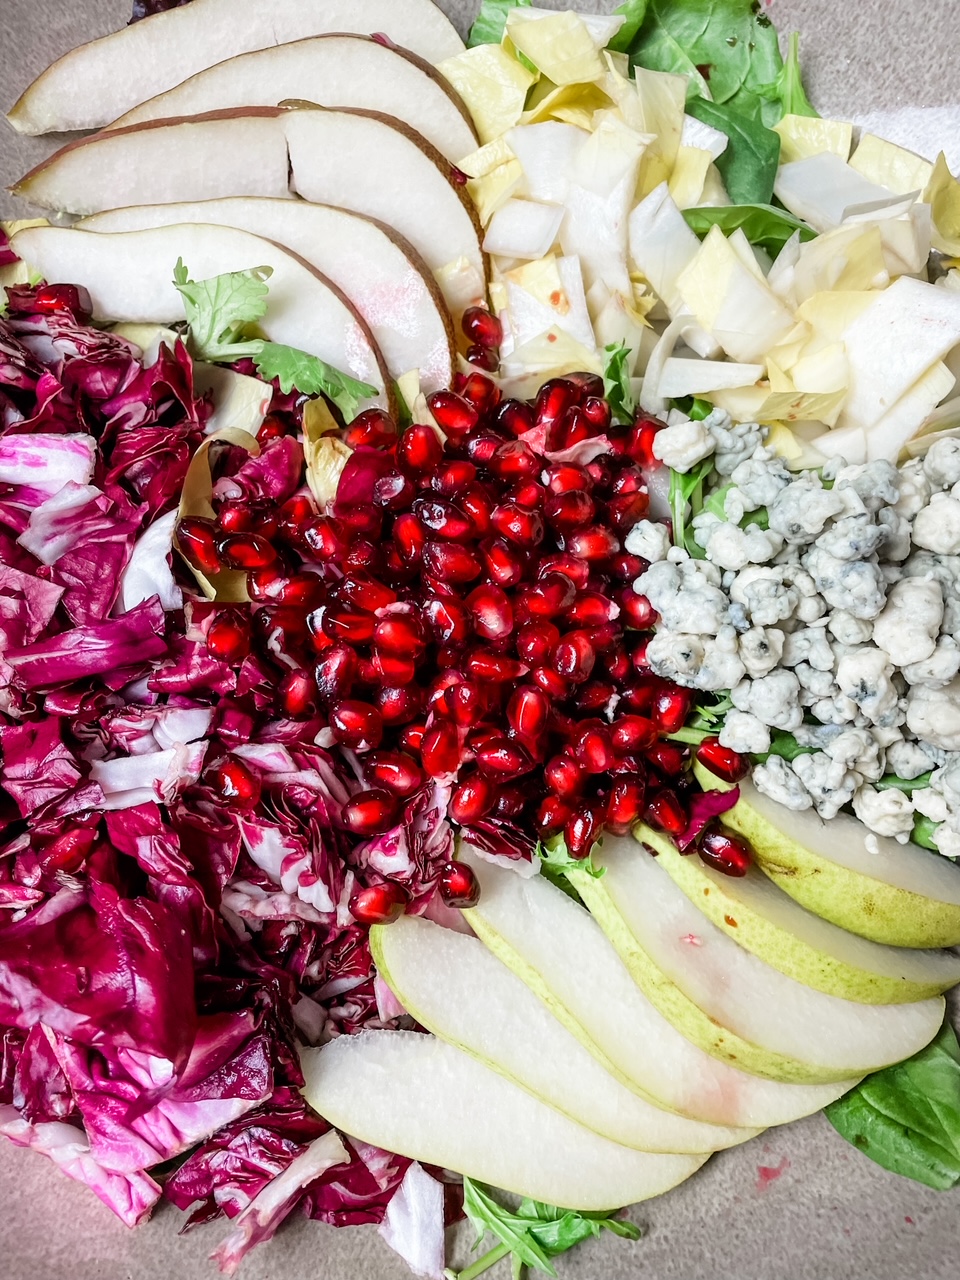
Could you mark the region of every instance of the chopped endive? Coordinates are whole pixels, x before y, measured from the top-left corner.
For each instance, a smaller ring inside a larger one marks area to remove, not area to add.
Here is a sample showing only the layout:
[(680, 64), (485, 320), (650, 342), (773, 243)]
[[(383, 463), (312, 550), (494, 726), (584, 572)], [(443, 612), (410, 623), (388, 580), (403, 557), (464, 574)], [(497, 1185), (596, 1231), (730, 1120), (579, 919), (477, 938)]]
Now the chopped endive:
[(941, 251), (955, 257), (960, 256), (960, 182), (950, 172), (945, 156), (941, 151), (935, 163), (932, 174), (922, 199), (931, 206), (933, 223), (933, 245)]
[[(260, 447), (255, 437), (238, 428), (227, 428), (205, 439), (191, 459), (184, 481), (177, 518), (192, 517), (215, 518), (215, 513), (212, 504), (213, 482), (210, 453), (219, 446), (227, 445), (245, 449), (253, 456), (259, 455)], [(247, 603), (250, 599), (247, 589), (247, 575), (245, 571), (225, 569), (208, 577), (181, 554), (183, 561), (195, 578), (201, 590), (208, 600), (224, 603)]]
[(845, 390), (826, 393), (810, 393), (795, 391), (772, 391), (761, 386), (717, 391), (709, 394), (708, 398), (718, 407), (724, 409), (737, 420), (765, 423), (776, 421), (787, 423), (813, 421), (831, 425), (838, 417), (846, 394)]
[(702, 360), (690, 358), (670, 357), (664, 365), (659, 385), (660, 395), (667, 399), (676, 399), (688, 396), (702, 396), (725, 389), (744, 388), (757, 381), (764, 375), (764, 367), (760, 364), (741, 364), (730, 362)]
[(523, 176), (517, 191), (519, 196), (548, 203), (563, 204), (569, 189), (570, 177), (577, 155), (591, 135), (586, 130), (558, 121), (549, 120), (541, 123), (519, 125), (509, 131), (502, 142), (510, 152), (510, 158), (516, 157), (522, 166)]
[(669, 191), (667, 184), (663, 182), (633, 209), (629, 221), (629, 258), (672, 312), (678, 303), (677, 284), (681, 273), (696, 258), (701, 244), (684, 219)]
[(511, 198), (500, 207), (491, 219), (483, 245), (485, 252), (509, 258), (535, 260), (547, 255), (555, 243), (564, 214), (563, 207), (535, 201)]
[(522, 180), (523, 173), (519, 160), (511, 159), (493, 169), (479, 178), (470, 178), (467, 183), (467, 190), (476, 207), (481, 223), (486, 227), (495, 214), (516, 192)]
[(708, 171), (712, 163), (711, 153), (707, 150), (696, 147), (680, 145), (669, 180), (669, 191), (678, 208), (682, 210), (696, 206), (701, 200)]
[(852, 123), (815, 117), (786, 114), (773, 128), (781, 138), (780, 164), (786, 164), (825, 152), (834, 154), (844, 161), (848, 160), (852, 143)]
[(932, 179), (934, 166), (928, 160), (898, 145), (868, 133), (863, 133), (849, 161), (850, 166), (871, 182), (901, 195), (924, 190)]
[(595, 83), (556, 86), (541, 98), (536, 98), (521, 118), (521, 124), (526, 125), (546, 122), (552, 120), (568, 124), (587, 131), (592, 130), (594, 117), (598, 111), (610, 109), (613, 105), (611, 99)]
[(655, 138), (644, 154), (638, 194), (642, 197), (653, 190), (672, 173), (682, 138), (687, 84), (686, 77), (645, 69), (637, 65), (634, 70), (637, 97), (641, 110), (641, 129)]
[(845, 224), (808, 242), (801, 247), (794, 270), (793, 293), (798, 304), (817, 293), (832, 291), (867, 291), (885, 289), (890, 282), (879, 225)]
[(338, 425), (323, 397), (305, 404), (303, 415), (303, 445), (306, 468), (306, 481), (322, 512), (335, 498), (340, 477), (352, 451), (338, 436)]
[(597, 79), (604, 70), (595, 38), (583, 17), (570, 11), (544, 13), (535, 9), (515, 8), (508, 15), (505, 34), (516, 49), (557, 86), (581, 84)]
[(498, 137), (518, 121), (523, 111), (528, 90), (538, 77), (498, 45), (484, 44), (476, 46), (438, 64), (437, 69), (451, 84), (467, 106), (482, 143), (487, 143)]
[(533, 398), (547, 379), (584, 371), (603, 375), (603, 362), (595, 349), (587, 349), (561, 328), (554, 326), (514, 349), (501, 363), (500, 378), (503, 395), (518, 398)]
[(489, 142), (460, 160), (457, 166), (468, 178), (481, 178), (487, 176), (501, 166), (517, 158), (509, 143), (508, 135), (504, 135)]
[(936, 406), (952, 391), (955, 384), (954, 375), (944, 362), (938, 362), (922, 375), (879, 420), (866, 431), (868, 461), (884, 459), (895, 463), (906, 443), (917, 433)]
[(594, 347), (595, 339), (587, 307), (579, 260), (569, 256), (559, 257), (551, 256), (509, 271), (504, 278), (507, 287), (510, 324), (515, 344), (520, 346), (554, 326), (563, 329), (588, 350)]
[(839, 225), (850, 212), (855, 212), (864, 207), (879, 209), (897, 205), (902, 197), (889, 189), (869, 181), (838, 156), (828, 151), (780, 166), (775, 185), (775, 195), (787, 209), (821, 233)]

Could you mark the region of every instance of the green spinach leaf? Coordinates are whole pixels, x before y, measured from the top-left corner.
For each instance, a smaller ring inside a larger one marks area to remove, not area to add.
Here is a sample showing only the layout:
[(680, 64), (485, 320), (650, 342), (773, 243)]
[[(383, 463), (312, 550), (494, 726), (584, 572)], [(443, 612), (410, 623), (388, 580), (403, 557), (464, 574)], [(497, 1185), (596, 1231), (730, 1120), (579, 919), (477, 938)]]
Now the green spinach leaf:
[(813, 240), (817, 234), (813, 229), (786, 211), (766, 204), (738, 204), (740, 205), (692, 207), (683, 211), (685, 220), (694, 232), (702, 239), (715, 224), (728, 236), (741, 228), (751, 244), (762, 248), (775, 257), (794, 233), (799, 232), (802, 241)]
[(611, 408), (615, 420), (624, 423), (632, 422), (635, 406), (627, 363), (631, 355), (631, 349), (624, 344), (610, 344), (605, 347), (604, 394)]
[(942, 1191), (960, 1183), (960, 1049), (954, 1029), (946, 1023), (935, 1040), (912, 1059), (869, 1076), (848, 1094), (825, 1109), (826, 1117), (839, 1133), (871, 1159), (887, 1169)]
[(643, 23), (648, 8), (649, 0), (627, 0), (613, 11), (614, 15), (625, 15), (625, 22), (619, 33), (609, 43), (608, 48), (616, 52), (628, 53)]
[(532, 0), (482, 0), (480, 11), (469, 31), (466, 44), (468, 48), (487, 43), (501, 44), (508, 15), (516, 7), (530, 7)]
[[(819, 118), (819, 114), (810, 102), (804, 88), (799, 60), (799, 34), (795, 32), (790, 35), (788, 56), (775, 79), (770, 84), (757, 86), (754, 91), (767, 101), (776, 105), (778, 111), (777, 120), (788, 114)], [(776, 123), (768, 118), (768, 123)]]
[(687, 103), (688, 113), (725, 133), (729, 140), (728, 145), (716, 162), (733, 205), (770, 205), (780, 156), (780, 137), (762, 120), (762, 100), (751, 93), (740, 95), (736, 102), (719, 103), (696, 97)]
[(921, 790), (929, 787), (932, 774), (932, 770), (913, 779), (904, 779), (892, 774), (883, 776), (874, 784), (878, 790), (897, 789), (908, 795), (912, 794), (914, 790)]

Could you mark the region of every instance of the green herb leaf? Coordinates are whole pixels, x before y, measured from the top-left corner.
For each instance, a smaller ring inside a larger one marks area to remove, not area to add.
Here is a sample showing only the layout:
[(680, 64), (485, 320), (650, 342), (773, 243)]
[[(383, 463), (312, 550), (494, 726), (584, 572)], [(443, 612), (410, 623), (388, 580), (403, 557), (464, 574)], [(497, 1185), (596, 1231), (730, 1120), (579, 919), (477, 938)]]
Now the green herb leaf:
[(847, 1095), (825, 1108), (826, 1117), (842, 1136), (882, 1167), (939, 1190), (946, 1190), (960, 1182), (960, 1050), (954, 1030), (946, 1023), (936, 1039), (912, 1059), (869, 1076)]
[(925, 816), (920, 816), (916, 819), (911, 836), (912, 842), (939, 854), (939, 848), (933, 838), (934, 832), (939, 824)]
[(631, 387), (627, 364), (632, 350), (623, 343), (615, 344), (605, 346), (604, 393), (617, 422), (628, 423), (632, 421), (636, 407)]
[(596, 867), (590, 857), (583, 859), (575, 859), (570, 856), (562, 836), (558, 835), (537, 846), (536, 852), (544, 869), (561, 873), (569, 869), (581, 870), (598, 880), (605, 874), (605, 869)]
[(319, 358), (291, 347), (265, 341), (255, 359), (260, 376), (269, 381), (277, 378), (284, 395), (295, 389), (303, 395), (324, 395), (334, 403), (348, 423), (357, 415), (360, 401), (376, 396), (376, 387), (362, 382), (336, 369)]
[(761, 112), (762, 100), (751, 93), (740, 95), (736, 102), (718, 103), (697, 97), (687, 103), (688, 113), (725, 133), (730, 141), (716, 163), (733, 205), (770, 205), (780, 156), (780, 137), (764, 123)]
[(222, 274), (202, 281), (192, 281), (182, 259), (178, 259), (174, 272), (173, 282), (183, 298), (189, 330), (189, 343), (192, 354), (199, 359), (215, 362), (230, 362), (257, 354), (263, 346), (263, 339), (246, 335), (245, 330), (266, 314), (268, 287), (266, 282), (272, 274), (272, 268), (264, 267)]
[(669, 502), (672, 520), (674, 545), (685, 548), (694, 558), (704, 558), (704, 551), (694, 540), (688, 524), (702, 510), (704, 497), (704, 484), (714, 468), (712, 458), (705, 458), (686, 474), (671, 470), (670, 477)]
[(531, 1234), (529, 1222), (499, 1205), (481, 1184), (465, 1176), (464, 1181), (464, 1209), (477, 1234), (476, 1246), (480, 1244), (485, 1233), (489, 1231), (499, 1239), (521, 1263), (543, 1272), (552, 1277), (556, 1277), (556, 1272), (551, 1263), (548, 1255)]
[(812, 747), (801, 746), (793, 734), (777, 730), (772, 736), (770, 750), (765, 753), (752, 755), (752, 759), (758, 762), (765, 763), (772, 756), (778, 756), (790, 762), (802, 755), (814, 753), (816, 749)]
[(728, 236), (738, 229), (742, 229), (749, 242), (776, 256), (793, 234), (799, 231), (801, 240), (808, 241), (816, 237), (816, 231), (784, 210), (763, 204), (742, 205), (693, 207), (683, 211), (685, 220), (698, 237), (703, 238), (715, 224)]
[(648, 69), (685, 74), (691, 77), (690, 92), (723, 104), (743, 90), (752, 90), (775, 81), (782, 66), (776, 30), (756, 0), (649, 0), (644, 21), (628, 50), (632, 61)]
[(629, 53), (631, 46), (635, 40), (646, 16), (649, 0), (627, 0), (613, 11), (613, 15), (624, 15), (626, 20), (620, 31), (609, 43), (607, 47), (614, 52)]
[(799, 34), (795, 32), (790, 35), (788, 56), (775, 79), (768, 84), (755, 86), (755, 92), (768, 101), (776, 104), (779, 111), (778, 119), (787, 114), (819, 118), (819, 114), (809, 101), (804, 88), (799, 60)]
[(467, 48), (487, 43), (500, 44), (502, 41), (508, 15), (516, 7), (530, 7), (532, 0), (482, 0), (480, 11), (468, 34)]
[(933, 771), (929, 771), (913, 779), (904, 779), (892, 774), (881, 777), (874, 785), (878, 790), (897, 789), (908, 795), (912, 794), (915, 790), (925, 789), (929, 787)]

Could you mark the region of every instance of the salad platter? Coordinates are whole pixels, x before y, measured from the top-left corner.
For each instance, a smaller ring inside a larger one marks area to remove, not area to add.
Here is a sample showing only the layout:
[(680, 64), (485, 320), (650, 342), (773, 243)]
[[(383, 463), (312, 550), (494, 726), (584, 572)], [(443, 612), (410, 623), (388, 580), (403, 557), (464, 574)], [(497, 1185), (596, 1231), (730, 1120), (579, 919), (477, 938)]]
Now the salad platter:
[(904, 51), (916, 42), (917, 16), (905, 4), (834, 23), (800, 0), (648, 0), (536, 8), (526, 0), (137, 0), (136, 5), (49, 5), (48, 22), (16, 0), (0, 61), (12, 98), (0, 156), (0, 661), (0, 1184), (10, 1274), (311, 1276), (722, 1276), (947, 1275), (960, 1179), (960, 1051), (954, 1030), (960, 949), (960, 116), (948, 60), (872, 73), (902, 23)]

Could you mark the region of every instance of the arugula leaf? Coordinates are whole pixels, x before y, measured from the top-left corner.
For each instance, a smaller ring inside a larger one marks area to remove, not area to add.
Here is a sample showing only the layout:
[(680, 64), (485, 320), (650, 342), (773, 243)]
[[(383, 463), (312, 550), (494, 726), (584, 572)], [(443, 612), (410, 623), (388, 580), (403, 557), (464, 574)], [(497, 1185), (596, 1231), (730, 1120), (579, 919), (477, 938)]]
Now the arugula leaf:
[(464, 1181), (464, 1209), (477, 1234), (476, 1248), (489, 1230), (501, 1243), (459, 1274), (459, 1280), (473, 1280), (508, 1255), (512, 1256), (515, 1277), (519, 1277), (525, 1265), (553, 1277), (557, 1275), (550, 1259), (567, 1251), (588, 1238), (600, 1236), (603, 1230), (608, 1230), (622, 1238), (636, 1240), (642, 1235), (638, 1227), (613, 1217), (614, 1212), (578, 1212), (526, 1199), (522, 1200), (514, 1213), (496, 1202), (487, 1188), (465, 1176)]
[(799, 60), (799, 33), (793, 31), (789, 39), (788, 56), (775, 79), (770, 84), (755, 86), (755, 92), (769, 102), (776, 104), (779, 111), (778, 119), (787, 114), (820, 118), (819, 114), (809, 101), (804, 88)]
[(774, 81), (782, 66), (776, 30), (756, 0), (649, 0), (644, 21), (628, 51), (633, 62), (651, 70), (686, 74), (691, 77), (689, 93), (711, 98), (717, 103), (725, 103), (743, 90), (750, 91)]
[(630, 383), (630, 376), (627, 369), (627, 363), (632, 351), (625, 343), (605, 345), (606, 361), (604, 371), (604, 392), (616, 421), (627, 423), (632, 421), (636, 407)]
[(649, 0), (628, 0), (612, 11), (614, 16), (624, 15), (626, 20), (620, 31), (609, 43), (607, 47), (612, 51), (616, 52), (629, 53), (631, 46), (636, 38), (646, 16)]
[(878, 790), (897, 789), (908, 795), (912, 794), (915, 790), (925, 789), (929, 787), (933, 771), (929, 771), (915, 778), (908, 780), (892, 774), (882, 776), (874, 785)]
[(705, 458), (686, 474), (670, 469), (669, 503), (672, 521), (674, 546), (685, 548), (694, 558), (704, 558), (704, 551), (693, 539), (693, 530), (688, 528), (688, 523), (702, 510), (704, 497), (704, 484), (714, 468), (712, 458)]
[(530, 7), (532, 0), (482, 0), (480, 11), (469, 31), (466, 44), (468, 48), (489, 43), (498, 44), (502, 42), (508, 14), (517, 7)]
[(335, 404), (349, 423), (357, 414), (360, 401), (375, 396), (377, 392), (375, 387), (364, 383), (336, 369), (319, 358), (282, 344), (264, 342), (260, 351), (255, 357), (258, 371), (267, 382), (277, 378), (284, 395), (295, 389), (305, 395), (323, 394)]
[(694, 207), (683, 211), (684, 217), (691, 229), (702, 239), (715, 224), (728, 236), (738, 229), (742, 229), (749, 242), (768, 251), (772, 256), (776, 256), (794, 233), (799, 231), (801, 240), (808, 241), (816, 237), (816, 231), (784, 210), (763, 204), (741, 204), (726, 206), (708, 206)]
[(825, 1107), (825, 1115), (835, 1129), (869, 1158), (889, 1170), (941, 1191), (960, 1183), (960, 1049), (954, 1029), (947, 1023), (933, 1042), (909, 1060), (869, 1076), (844, 1097)]
[(272, 274), (272, 268), (264, 267), (223, 274), (201, 281), (192, 281), (181, 257), (175, 266), (173, 283), (183, 298), (186, 317), (190, 332), (190, 346), (192, 354), (199, 359), (214, 362), (230, 362), (257, 354), (263, 345), (263, 338), (246, 338), (243, 331), (266, 314), (268, 287), (266, 282)]
[(687, 103), (688, 113), (725, 133), (730, 141), (716, 163), (733, 205), (770, 205), (780, 156), (780, 136), (764, 123), (761, 112), (762, 100), (750, 92), (739, 96), (736, 102), (718, 103), (697, 97)]

